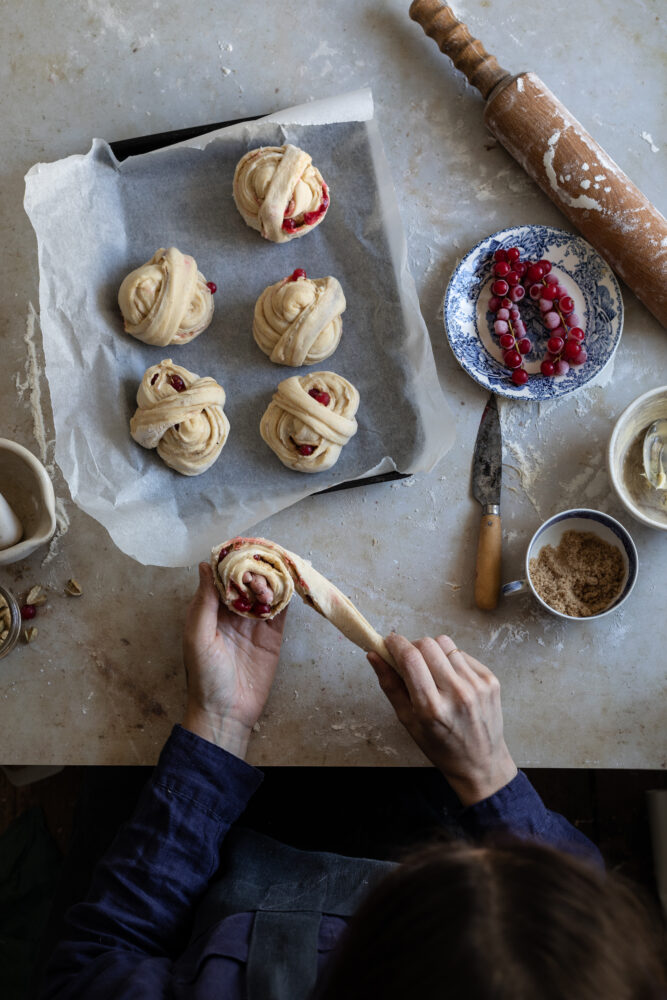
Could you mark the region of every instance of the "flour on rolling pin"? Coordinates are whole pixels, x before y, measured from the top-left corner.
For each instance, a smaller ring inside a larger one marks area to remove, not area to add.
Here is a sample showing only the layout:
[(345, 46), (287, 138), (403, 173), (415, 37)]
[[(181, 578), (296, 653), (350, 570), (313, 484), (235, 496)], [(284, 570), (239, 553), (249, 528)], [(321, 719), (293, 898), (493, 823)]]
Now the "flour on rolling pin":
[(23, 535), (23, 526), (13, 510), (2, 494), (0, 492), (0, 550), (6, 549), (20, 541)]
[(667, 221), (534, 73), (528, 72), (514, 78), (491, 95), (484, 117), (488, 127), (503, 145), (614, 268), (663, 324), (667, 326)]
[(513, 76), (501, 67), (447, 5), (438, 0), (412, 0), (410, 15), (438, 45), (487, 101), (484, 118), (490, 131), (608, 262), (663, 325), (667, 328), (667, 221), (534, 73), (528, 72)]

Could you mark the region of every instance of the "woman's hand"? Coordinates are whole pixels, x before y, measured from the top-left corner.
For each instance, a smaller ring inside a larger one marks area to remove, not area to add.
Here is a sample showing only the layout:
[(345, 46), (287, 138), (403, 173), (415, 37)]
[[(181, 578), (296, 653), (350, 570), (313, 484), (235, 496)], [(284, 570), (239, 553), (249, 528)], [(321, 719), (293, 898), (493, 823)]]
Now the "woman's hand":
[(472, 656), (457, 649), (449, 637), (425, 638), (413, 643), (393, 632), (385, 641), (397, 665), (396, 671), (374, 653), (367, 654), (382, 689), (395, 710), (398, 718), (425, 754), (444, 775), (464, 806), (472, 805), (493, 794), (515, 777), (517, 770), (504, 741), (499, 681), (491, 671)]
[(199, 563), (199, 586), (188, 608), (183, 639), (183, 651), (187, 680), (187, 705), (183, 726), (240, 757), (245, 754), (250, 733), (265, 705), (277, 668), (285, 619), (285, 611), (272, 620), (250, 619), (230, 613), (219, 600), (211, 568), (207, 563)]

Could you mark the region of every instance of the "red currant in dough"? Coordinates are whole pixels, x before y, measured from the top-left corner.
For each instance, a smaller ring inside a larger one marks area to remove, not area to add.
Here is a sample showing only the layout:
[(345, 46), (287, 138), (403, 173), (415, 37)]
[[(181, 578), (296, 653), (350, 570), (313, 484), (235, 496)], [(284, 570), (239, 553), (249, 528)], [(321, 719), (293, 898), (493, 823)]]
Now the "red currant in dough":
[(308, 456), (312, 455), (315, 450), (315, 446), (311, 445), (304, 444), (302, 445), (298, 445), (297, 449), (300, 454), (304, 456)]
[(243, 595), (242, 594), (232, 602), (232, 607), (236, 610), (243, 613), (247, 613), (252, 609), (253, 605), (251, 601)]
[(270, 614), (272, 609), (270, 605), (265, 603), (259, 603), (259, 602), (254, 605), (253, 609), (253, 613), (260, 616), (266, 615)]
[(513, 383), (518, 386), (522, 386), (526, 384), (529, 378), (528, 373), (525, 369), (521, 368), (517, 368), (512, 374), (511, 378)]
[(324, 406), (328, 406), (330, 402), (330, 395), (326, 392), (316, 387), (311, 388), (308, 394), (318, 402)]
[(228, 555), (230, 551), (230, 547), (228, 547), (221, 550), (218, 557), (218, 564)]
[(168, 380), (172, 387), (179, 393), (185, 391), (186, 386), (183, 380), (179, 375), (175, 374), (168, 375)]
[(296, 268), (292, 273), (287, 280), (290, 282), (294, 282), (300, 278), (306, 278), (307, 276), (306, 271), (302, 268)]

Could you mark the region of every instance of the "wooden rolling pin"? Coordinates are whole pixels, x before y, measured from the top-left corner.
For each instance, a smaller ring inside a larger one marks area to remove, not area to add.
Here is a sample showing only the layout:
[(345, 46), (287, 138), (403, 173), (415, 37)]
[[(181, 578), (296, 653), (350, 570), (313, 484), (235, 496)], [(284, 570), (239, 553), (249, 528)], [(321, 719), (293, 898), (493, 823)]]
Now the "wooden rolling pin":
[(667, 328), (667, 221), (532, 71), (513, 75), (503, 69), (446, 5), (436, 0), (413, 0), (409, 13), (487, 101), (483, 119), (490, 131), (614, 269), (663, 326)]

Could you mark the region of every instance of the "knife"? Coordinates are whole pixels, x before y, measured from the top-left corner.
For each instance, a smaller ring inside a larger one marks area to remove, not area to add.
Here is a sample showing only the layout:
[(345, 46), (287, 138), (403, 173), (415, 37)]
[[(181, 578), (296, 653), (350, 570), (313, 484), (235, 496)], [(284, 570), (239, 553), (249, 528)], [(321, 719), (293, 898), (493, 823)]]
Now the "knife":
[(502, 533), (501, 532), (500, 503), (502, 464), (502, 437), (496, 398), (492, 392), (482, 415), (474, 449), (472, 468), (472, 495), (482, 506), (477, 555), (474, 595), (477, 607), (483, 610), (491, 610), (497, 607), (500, 587)]

